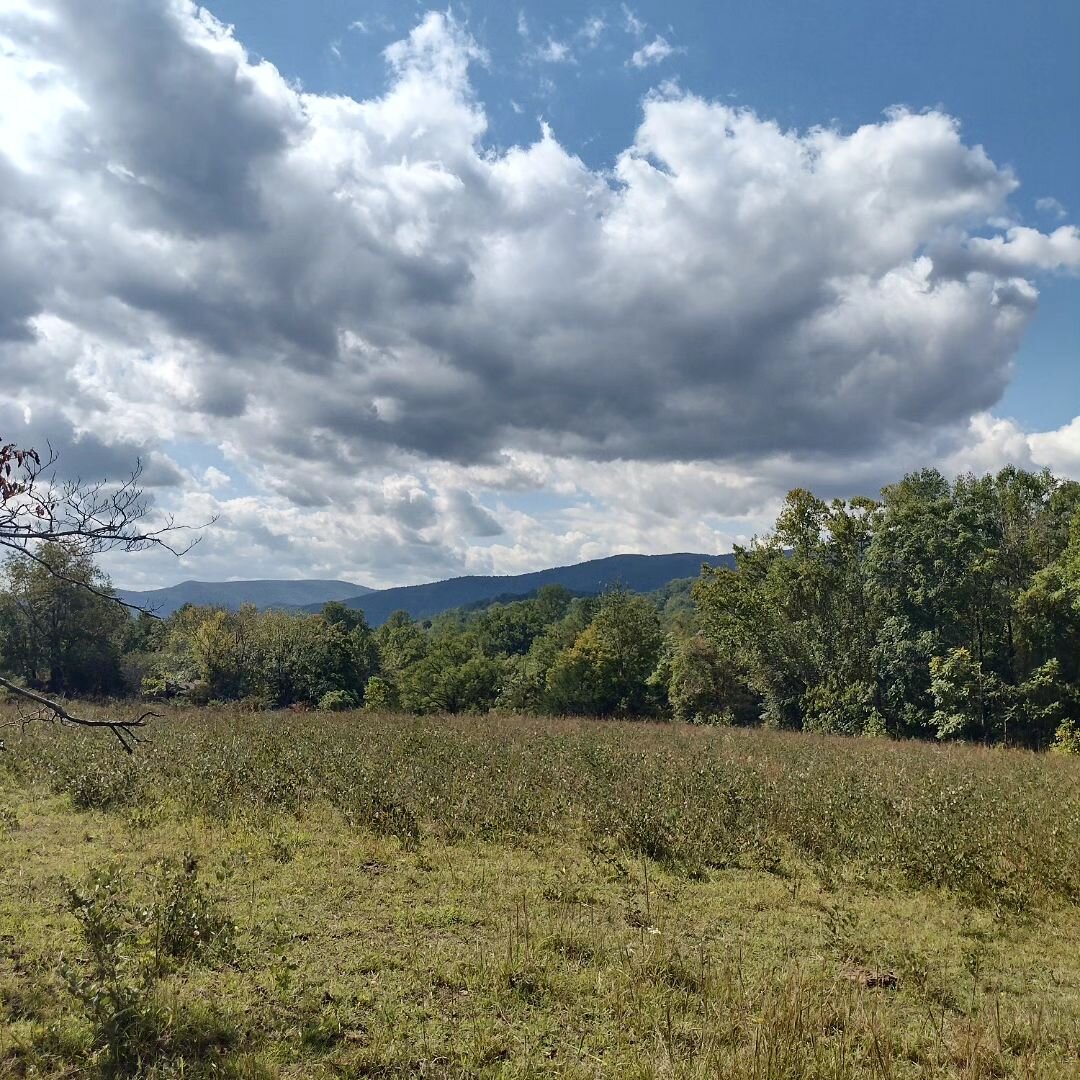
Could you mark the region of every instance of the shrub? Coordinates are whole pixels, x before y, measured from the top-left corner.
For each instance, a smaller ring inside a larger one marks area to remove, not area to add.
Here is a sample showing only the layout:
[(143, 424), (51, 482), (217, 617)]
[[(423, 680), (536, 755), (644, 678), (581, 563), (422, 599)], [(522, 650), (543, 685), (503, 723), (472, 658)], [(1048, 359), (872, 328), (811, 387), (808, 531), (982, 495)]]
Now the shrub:
[(222, 1056), (237, 1036), (232, 1024), (204, 1002), (183, 1004), (157, 990), (161, 978), (175, 966), (222, 955), (232, 947), (233, 926), (198, 882), (196, 860), (186, 856), (181, 865), (162, 862), (152, 904), (141, 906), (129, 899), (125, 882), (117, 868), (96, 869), (84, 884), (65, 883), (67, 910), (75, 917), (83, 947), (79, 961), (67, 963), (62, 971), (69, 991), (82, 1007), (89, 1025), (101, 1076), (144, 1076), (147, 1066), (190, 1056), (206, 1059)]
[(390, 711), (396, 708), (398, 704), (398, 695), (393, 682), (386, 678), (379, 676), (372, 676), (366, 683), (364, 698), (364, 708), (370, 711)]
[(200, 680), (192, 683), (186, 690), (186, 697), (193, 705), (206, 705), (210, 702), (212, 695), (212, 687), (207, 681)]
[(186, 817), (232, 820), (256, 817), (262, 828), (273, 824), (270, 814), (299, 814), (320, 804), (333, 806), (358, 826), (416, 845), (428, 834), (443, 839), (559, 835), (580, 829), (586, 842), (605, 842), (687, 872), (724, 866), (773, 866), (778, 855), (873, 885), (946, 888), (981, 906), (1028, 907), (1046, 897), (1074, 897), (1080, 876), (1080, 847), (1061, 841), (1080, 827), (1080, 792), (1073, 755), (988, 754), (967, 748), (749, 731), (741, 728), (665, 728), (512, 718), (430, 719), (361, 711), (336, 716), (313, 712), (301, 723), (284, 711), (253, 717), (234, 710), (201, 714), (179, 711), (158, 723), (132, 760), (106, 740), (55, 731), (17, 734), (0, 760), (73, 799), (80, 808), (116, 812), (157, 805)]
[(54, 787), (57, 791), (69, 794), (76, 810), (103, 810), (131, 806), (138, 802), (141, 794), (139, 768), (140, 762), (124, 755), (100, 749), (94, 753), (69, 763), (54, 775)]
[(350, 691), (336, 689), (327, 692), (319, 699), (318, 706), (319, 710), (331, 712), (355, 709), (358, 703), (355, 697)]
[(1052, 752), (1061, 754), (1080, 755), (1080, 727), (1073, 721), (1064, 721), (1058, 726), (1050, 748)]
[(191, 856), (186, 854), (179, 864), (167, 861), (161, 864), (161, 875), (155, 890), (155, 901), (149, 913), (151, 936), (157, 970), (164, 970), (172, 963), (214, 958), (231, 960), (236, 926), (223, 912), (197, 877), (197, 861)]
[(94, 871), (84, 888), (68, 883), (66, 887), (68, 910), (75, 916), (86, 953), (79, 967), (69, 966), (64, 971), (68, 989), (83, 1007), (92, 1028), (95, 1047), (105, 1055), (105, 1071), (123, 1075), (135, 1074), (142, 1062), (153, 1055), (157, 1047), (156, 1031), (161, 1025), (159, 1012), (149, 994), (150, 984), (148, 973), (129, 953), (127, 946), (135, 933), (130, 923), (130, 910), (124, 902), (123, 885), (118, 869), (110, 868)]

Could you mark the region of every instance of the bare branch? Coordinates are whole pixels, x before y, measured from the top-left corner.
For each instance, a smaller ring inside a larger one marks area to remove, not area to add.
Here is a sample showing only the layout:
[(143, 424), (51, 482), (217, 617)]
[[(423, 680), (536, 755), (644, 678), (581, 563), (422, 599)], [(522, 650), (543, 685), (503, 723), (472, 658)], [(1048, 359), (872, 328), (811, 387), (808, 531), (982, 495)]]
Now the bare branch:
[(150, 506), (139, 484), (144, 469), (139, 460), (128, 477), (114, 485), (105, 480), (88, 484), (79, 479), (58, 484), (54, 472), (58, 456), (50, 445), (46, 454), (0, 441), (0, 546), (39, 564), (61, 580), (79, 586), (126, 609), (157, 617), (152, 610), (124, 601), (107, 590), (66, 575), (36, 553), (40, 544), (59, 542), (71, 555), (90, 556), (113, 550), (136, 551), (159, 547), (180, 558), (199, 542), (200, 536), (192, 534), (185, 544), (177, 542), (180, 535), (197, 533), (214, 521), (195, 527), (178, 524), (170, 514), (151, 524)]
[(199, 541), (198, 535), (183, 544), (176, 542), (179, 535), (200, 531), (177, 523), (170, 514), (151, 524), (150, 506), (139, 483), (144, 469), (139, 460), (129, 476), (117, 484), (104, 480), (90, 484), (78, 479), (61, 484), (56, 481), (54, 467), (58, 459), (52, 448), (44, 458), (35, 451), (23, 449), (11, 443), (0, 445), (0, 544), (25, 555), (34, 545), (44, 542), (62, 542), (74, 553), (86, 555), (117, 549), (129, 551), (158, 547), (180, 557)]
[(19, 722), (24, 727), (34, 720), (55, 721), (61, 724), (89, 728), (101, 728), (111, 731), (125, 751), (130, 754), (139, 741), (135, 730), (146, 727), (150, 719), (160, 716), (150, 710), (130, 720), (100, 720), (74, 715), (58, 702), (0, 676), (0, 685), (12, 693), (37, 705), (40, 711), (35, 717), (21, 717)]

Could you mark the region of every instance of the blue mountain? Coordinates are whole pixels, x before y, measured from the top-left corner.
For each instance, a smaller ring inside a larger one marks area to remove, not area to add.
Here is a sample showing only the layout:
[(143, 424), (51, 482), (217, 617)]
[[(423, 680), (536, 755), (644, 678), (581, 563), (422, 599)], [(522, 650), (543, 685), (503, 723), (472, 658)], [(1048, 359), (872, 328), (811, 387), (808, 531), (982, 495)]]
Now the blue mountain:
[(147, 609), (164, 618), (186, 604), (216, 607), (237, 610), (244, 604), (252, 604), (260, 608), (293, 608), (311, 604), (320, 606), (328, 601), (355, 598), (371, 590), (351, 582), (332, 580), (260, 580), (213, 582), (189, 580), (170, 587), (144, 591), (117, 589), (116, 594), (125, 602)]
[[(394, 612), (400, 610), (417, 619), (429, 618), (451, 609), (473, 604), (498, 597), (505, 600), (528, 595), (546, 585), (561, 585), (576, 593), (591, 595), (619, 586), (638, 593), (653, 592), (674, 580), (697, 576), (703, 565), (734, 567), (734, 555), (677, 553), (660, 555), (618, 555), (572, 565), (512, 576), (465, 576), (424, 584), (370, 591), (340, 599), (347, 607), (363, 611), (370, 626), (379, 626)], [(323, 606), (316, 602), (304, 605), (304, 610), (316, 612)]]

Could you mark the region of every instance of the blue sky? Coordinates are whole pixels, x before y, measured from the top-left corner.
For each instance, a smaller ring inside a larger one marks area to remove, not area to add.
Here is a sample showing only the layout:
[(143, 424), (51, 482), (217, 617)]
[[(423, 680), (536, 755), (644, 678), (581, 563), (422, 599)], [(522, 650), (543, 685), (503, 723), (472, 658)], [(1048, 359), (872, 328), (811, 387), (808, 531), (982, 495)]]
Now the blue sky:
[(1080, 478), (1080, 64), (1080, 4), (977, 2), (505, 3), (483, 0), (442, 8), (377, 0), (101, 0), (0, 0), (0, 375), (15, 391), (0, 403), (0, 434), (26, 444), (53, 443), (70, 475), (118, 475), (140, 457), (154, 510), (188, 523), (216, 521), (181, 566), (155, 552), (121, 556), (106, 567), (123, 587), (165, 585), (181, 578), (336, 577), (382, 587), (466, 573), (517, 573), (621, 552), (724, 551), (768, 529), (786, 490), (800, 485), (830, 498), (873, 493), (914, 467), (986, 472), (1010, 463)]
[[(477, 0), (451, 6), (490, 53), (490, 67), (476, 71), (475, 84), (491, 116), (490, 142), (505, 145), (532, 141), (539, 116), (550, 121), (561, 141), (594, 167), (606, 167), (629, 142), (640, 119), (640, 98), (662, 78), (674, 78), (696, 93), (745, 105), (785, 126), (802, 128), (833, 123), (848, 129), (876, 120), (888, 106), (940, 107), (961, 121), (966, 140), (983, 144), (996, 162), (1014, 167), (1023, 184), (1013, 201), (1029, 220), (1046, 225), (1055, 216), (1035, 209), (1038, 198), (1056, 198), (1074, 219), (1080, 209), (1080, 4), (1067, 0), (907, 0), (903, 3), (851, 0), (746, 0), (726, 3), (685, 0), (595, 5), (556, 0), (520, 4)], [(210, 6), (253, 49), (314, 91), (365, 97), (381, 92), (386, 75), (381, 50), (408, 31), (428, 5), (347, 0), (218, 0)], [(1052, 278), (1040, 282), (1040, 310), (1016, 358), (1016, 373), (999, 409), (1025, 425), (1051, 427), (1071, 421), (1080, 398), (1080, 281)], [(626, 63), (636, 48), (659, 34), (677, 51), (662, 63), (640, 69)], [(558, 64), (537, 59), (536, 52), (550, 41), (567, 44), (573, 59)], [(587, 48), (581, 34), (591, 18), (605, 23), (596, 48)], [(644, 25), (635, 35), (632, 18)]]

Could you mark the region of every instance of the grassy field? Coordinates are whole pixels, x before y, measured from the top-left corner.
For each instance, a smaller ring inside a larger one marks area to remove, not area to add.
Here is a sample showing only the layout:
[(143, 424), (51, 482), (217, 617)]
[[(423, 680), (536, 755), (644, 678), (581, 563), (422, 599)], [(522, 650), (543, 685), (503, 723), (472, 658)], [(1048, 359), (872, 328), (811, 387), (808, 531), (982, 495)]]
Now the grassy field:
[(42, 729), (10, 737), (0, 759), (0, 1076), (293, 1077), (540, 1077), (971, 1078), (1080, 1076), (1080, 760), (1013, 752), (656, 725), (503, 718), (415, 718), (200, 710), (171, 712), (155, 724), (148, 744), (129, 760), (104, 737)]

